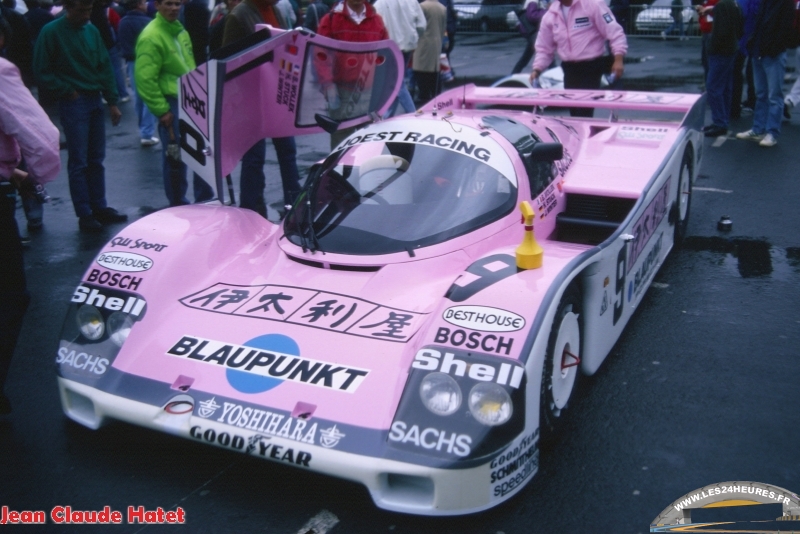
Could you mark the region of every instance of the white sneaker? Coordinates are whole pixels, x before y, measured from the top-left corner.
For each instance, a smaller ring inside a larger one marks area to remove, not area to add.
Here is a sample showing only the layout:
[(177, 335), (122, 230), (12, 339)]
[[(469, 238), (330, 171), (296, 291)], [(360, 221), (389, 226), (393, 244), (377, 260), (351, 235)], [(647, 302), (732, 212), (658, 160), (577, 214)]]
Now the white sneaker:
[(121, 97), (119, 100), (120, 103), (126, 103), (130, 101), (131, 100), (130, 96), (124, 96), (126, 97)]
[(771, 147), (776, 145), (778, 141), (777, 140), (771, 133), (767, 133), (759, 143), (760, 146), (767, 147)]
[(662, 40), (666, 40), (666, 34), (663, 30), (660, 34)]
[(140, 140), (142, 147), (150, 147), (155, 145), (159, 143), (160, 139), (157, 137), (153, 137), (149, 138), (144, 138)]
[(760, 142), (765, 138), (765, 134), (758, 134), (754, 132), (751, 128), (750, 130), (736, 134), (736, 139), (749, 140)]

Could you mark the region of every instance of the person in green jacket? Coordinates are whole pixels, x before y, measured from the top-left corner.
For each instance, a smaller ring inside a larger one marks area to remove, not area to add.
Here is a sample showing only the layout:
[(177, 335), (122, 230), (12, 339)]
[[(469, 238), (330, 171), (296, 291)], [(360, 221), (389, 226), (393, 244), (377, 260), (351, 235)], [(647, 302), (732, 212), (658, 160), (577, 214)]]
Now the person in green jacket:
[[(196, 68), (189, 34), (178, 20), (181, 4), (179, 0), (156, 0), (156, 17), (142, 31), (136, 44), (135, 83), (141, 99), (158, 119), (162, 150), (162, 166), (165, 192), (171, 206), (190, 204), (185, 195), (188, 188), (185, 163), (177, 164), (168, 160), (167, 149), (169, 142), (179, 142), (178, 78)], [(194, 196), (196, 203), (214, 199), (214, 192), (210, 185), (194, 173)]]
[(89, 23), (93, 0), (64, 0), (65, 15), (49, 23), (42, 28), (34, 49), (34, 70), (40, 88), (47, 89), (59, 102), (60, 121), (65, 133), (69, 158), (68, 171), (70, 192), (75, 212), (79, 219), (79, 230), (86, 232), (101, 232), (105, 224), (125, 222), (128, 217), (107, 206), (105, 195), (105, 178), (103, 161), (105, 156), (105, 115), (101, 95), (107, 100), (112, 125), (118, 125), (122, 114), (117, 106), (118, 94), (109, 55), (98, 30)]

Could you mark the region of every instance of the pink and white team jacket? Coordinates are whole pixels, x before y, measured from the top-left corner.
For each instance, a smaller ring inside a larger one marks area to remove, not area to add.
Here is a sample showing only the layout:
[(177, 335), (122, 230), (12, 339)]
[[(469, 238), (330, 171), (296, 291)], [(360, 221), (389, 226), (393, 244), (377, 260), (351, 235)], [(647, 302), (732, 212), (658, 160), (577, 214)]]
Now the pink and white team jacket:
[(24, 85), (17, 67), (4, 58), (0, 58), (0, 178), (8, 179), (19, 164), (21, 156), (25, 157), (29, 172), (38, 183), (42, 184), (54, 180), (58, 175), (60, 168), (59, 141), (59, 132), (39, 104)]
[(568, 20), (565, 22), (560, 1), (555, 0), (550, 5), (542, 20), (536, 41), (533, 68), (541, 73), (550, 65), (556, 52), (563, 61), (582, 61), (597, 58), (605, 53), (605, 43), (608, 39), (613, 56), (627, 53), (627, 40), (621, 25), (616, 21), (609, 9), (602, 0), (574, 0), (568, 12)]

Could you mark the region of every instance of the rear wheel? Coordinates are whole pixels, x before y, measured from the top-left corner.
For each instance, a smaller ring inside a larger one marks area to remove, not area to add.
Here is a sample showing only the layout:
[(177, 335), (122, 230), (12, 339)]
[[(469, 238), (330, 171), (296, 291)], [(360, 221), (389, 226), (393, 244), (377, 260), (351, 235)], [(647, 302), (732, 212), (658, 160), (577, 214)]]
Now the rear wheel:
[(540, 405), (540, 439), (543, 446), (552, 445), (553, 440), (562, 430), (566, 416), (570, 411), (570, 405), (576, 393), (580, 374), (581, 334), (582, 326), (580, 293), (575, 286), (570, 286), (564, 294), (557, 310), (550, 333), (543, 371)]
[(678, 178), (678, 187), (677, 196), (675, 204), (675, 216), (674, 243), (676, 247), (680, 246), (687, 233), (691, 201), (692, 185), (692, 163), (691, 150), (687, 148), (682, 161)]

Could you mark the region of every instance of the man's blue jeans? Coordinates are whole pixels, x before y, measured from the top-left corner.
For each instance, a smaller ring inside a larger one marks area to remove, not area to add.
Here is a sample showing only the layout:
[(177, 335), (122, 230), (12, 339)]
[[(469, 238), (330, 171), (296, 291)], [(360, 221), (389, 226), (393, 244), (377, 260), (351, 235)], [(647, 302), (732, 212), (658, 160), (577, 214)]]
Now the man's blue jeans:
[(671, 34), (673, 30), (678, 29), (680, 38), (685, 36), (685, 31), (683, 18), (682, 14), (678, 19), (674, 19), (670, 26), (663, 32), (666, 36), (667, 35)]
[(122, 65), (122, 58), (119, 45), (115, 44), (112, 48), (108, 49), (110, 59), (118, 91), (119, 97), (124, 98), (128, 96), (127, 86), (125, 82), (125, 78)]
[(709, 69), (706, 84), (706, 89), (713, 125), (727, 129), (729, 124), (733, 87), (733, 69), (735, 61), (735, 53), (729, 56), (708, 54), (707, 58)]
[[(240, 184), (240, 206), (257, 212), (266, 217), (266, 208), (264, 198), (265, 180), (264, 167), (266, 156), (266, 140), (259, 140), (242, 157)], [(293, 204), (300, 192), (299, 179), (299, 173), (296, 162), (296, 144), (293, 137), (271, 139), (275, 148), (281, 175), (285, 204)]]
[[(383, 118), (387, 118), (396, 115), (398, 106), (402, 106), (406, 113), (412, 113), (416, 111), (416, 106), (415, 106), (409, 90), (409, 84), (413, 71), (404, 68), (405, 73), (404, 78), (396, 98)], [(407, 66), (413, 54), (413, 51), (403, 52), (404, 65)]]
[[(188, 183), (186, 177), (187, 168), (184, 162), (171, 162), (167, 156), (167, 146), (170, 141), (169, 131), (159, 122), (158, 129), (162, 147), (162, 169), (165, 192), (170, 206), (183, 205), (189, 204), (186, 194), (188, 189)], [(193, 173), (194, 197), (196, 202), (211, 200), (215, 196), (213, 188), (195, 173)], [(180, 143), (178, 102), (176, 97), (165, 96), (174, 118), (172, 125), (174, 136), (174, 142)]]
[(127, 62), (127, 68), (133, 94), (134, 98), (135, 107), (141, 139), (150, 139), (154, 136), (157, 120), (140, 98), (136, 88), (134, 75), (135, 61), (132, 60)]
[(784, 101), (782, 87), (785, 69), (786, 53), (784, 52), (774, 57), (752, 57), (754, 79), (756, 94), (756, 104), (753, 119), (753, 131), (758, 134), (771, 133), (776, 139), (780, 134), (781, 123)]
[(107, 207), (105, 196), (104, 167), (103, 162), (105, 154), (105, 109), (99, 93), (89, 95), (83, 94), (74, 100), (65, 99), (59, 100), (60, 119), (66, 138), (68, 153), (68, 175), (70, 192), (75, 212), (78, 217), (90, 216), (93, 212)]

